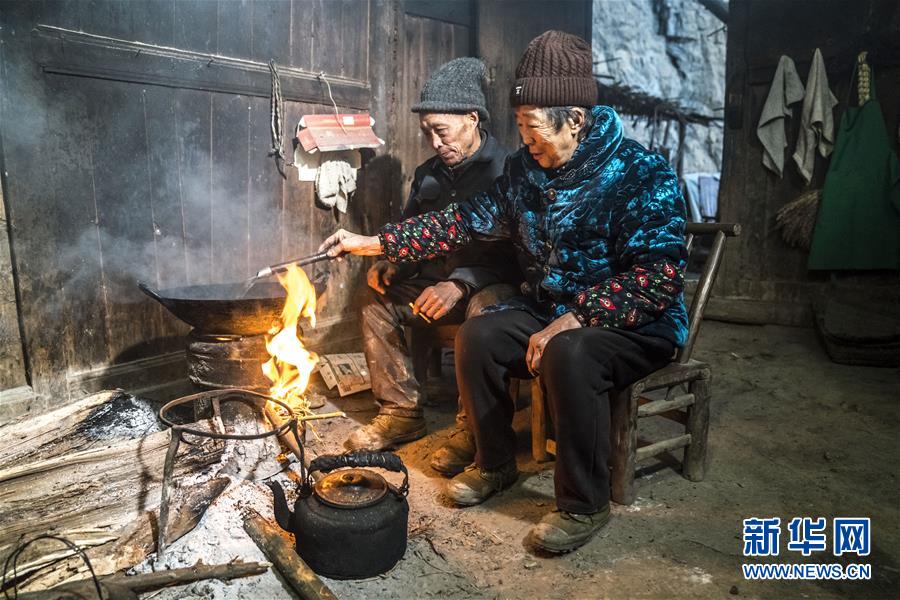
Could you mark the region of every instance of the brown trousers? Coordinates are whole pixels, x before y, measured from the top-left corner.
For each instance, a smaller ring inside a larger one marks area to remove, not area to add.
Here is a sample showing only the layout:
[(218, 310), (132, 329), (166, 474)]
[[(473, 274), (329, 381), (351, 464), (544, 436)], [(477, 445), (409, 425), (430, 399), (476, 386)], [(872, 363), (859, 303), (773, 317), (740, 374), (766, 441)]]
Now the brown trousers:
[(373, 300), (362, 308), (362, 330), (365, 354), (371, 378), (373, 393), (380, 406), (380, 413), (412, 417), (423, 416), (421, 402), (422, 398), (421, 383), (417, 381), (413, 371), (413, 365), (404, 330), (404, 326), (421, 327), (462, 324), (469, 317), (480, 314), (484, 307), (500, 302), (520, 293), (514, 286), (506, 284), (490, 285), (461, 301), (444, 317), (429, 324), (412, 312), (409, 303), (415, 300), (425, 288), (441, 281), (420, 277), (394, 283), (389, 286), (385, 295), (372, 291)]

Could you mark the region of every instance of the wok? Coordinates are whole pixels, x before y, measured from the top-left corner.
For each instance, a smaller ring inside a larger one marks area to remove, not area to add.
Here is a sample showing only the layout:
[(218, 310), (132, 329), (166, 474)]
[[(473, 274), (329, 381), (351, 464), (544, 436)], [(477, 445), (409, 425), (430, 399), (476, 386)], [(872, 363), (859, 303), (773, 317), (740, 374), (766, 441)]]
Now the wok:
[(261, 282), (254, 285), (245, 293), (246, 287), (243, 283), (196, 285), (156, 291), (141, 281), (137, 286), (146, 294), (160, 303), (176, 317), (192, 326), (201, 333), (231, 335), (257, 335), (265, 333), (273, 326), (280, 323), (279, 319), (285, 300), (286, 292), (278, 282)]

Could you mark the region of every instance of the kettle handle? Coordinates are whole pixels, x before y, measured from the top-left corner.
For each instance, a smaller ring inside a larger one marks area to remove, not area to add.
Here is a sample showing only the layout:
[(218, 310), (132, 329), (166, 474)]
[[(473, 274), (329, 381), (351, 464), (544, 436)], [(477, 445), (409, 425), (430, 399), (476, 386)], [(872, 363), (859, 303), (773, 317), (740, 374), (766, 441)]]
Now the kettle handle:
[(374, 467), (397, 472), (404, 473), (404, 479), (399, 489), (401, 495), (407, 496), (409, 488), (409, 477), (407, 469), (399, 456), (391, 452), (376, 452), (357, 451), (336, 455), (325, 455), (315, 458), (308, 467), (308, 472), (319, 471), (325, 473), (342, 467)]

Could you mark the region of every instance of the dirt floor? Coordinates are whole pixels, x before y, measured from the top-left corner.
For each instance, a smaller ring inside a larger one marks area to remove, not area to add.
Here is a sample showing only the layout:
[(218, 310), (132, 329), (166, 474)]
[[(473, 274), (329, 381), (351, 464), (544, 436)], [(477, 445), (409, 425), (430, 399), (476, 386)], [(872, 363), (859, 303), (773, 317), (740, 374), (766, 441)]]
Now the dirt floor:
[[(896, 370), (835, 365), (827, 359), (812, 330), (771, 326), (759, 327), (707, 322), (694, 356), (711, 364), (714, 376), (710, 438), (711, 464), (706, 480), (697, 484), (684, 479), (670, 463), (649, 465), (638, 482), (638, 500), (631, 506), (613, 505), (611, 522), (594, 540), (578, 551), (559, 557), (536, 555), (523, 543), (529, 528), (553, 507), (552, 463), (537, 464), (531, 460), (527, 407), (518, 413), (520, 480), (512, 489), (476, 508), (452, 508), (440, 497), (444, 480), (428, 467), (429, 456), (451, 432), (455, 408), (455, 389), (448, 355), (443, 378), (429, 381), (430, 401), (427, 410), (431, 435), (399, 450), (411, 473), (409, 547), (403, 560), (386, 575), (362, 581), (326, 581), (339, 598), (674, 598), (774, 597), (831, 598), (900, 598), (900, 500), (898, 494), (900, 407), (900, 373)], [(853, 560), (831, 557), (831, 548), (805, 559), (798, 553), (786, 551), (787, 531), (782, 532), (781, 556), (768, 562), (871, 563), (872, 581), (798, 582), (763, 583), (744, 580), (740, 564), (764, 561), (742, 557), (742, 519), (779, 516), (785, 524), (794, 516), (855, 517), (872, 518), (872, 551), (869, 557)], [(237, 509), (249, 504), (272, 516), (269, 492), (251, 483), (236, 484), (208, 512), (201, 527), (171, 547), (170, 565), (223, 561), (238, 556), (249, 561), (263, 558), (241, 530)], [(290, 598), (275, 574), (230, 583), (206, 582), (144, 596), (158, 598)], [(351, 418), (318, 426), (323, 441), (309, 444), (316, 453), (336, 452), (350, 429), (375, 414), (371, 396), (362, 395), (329, 401), (328, 405), (346, 410)]]

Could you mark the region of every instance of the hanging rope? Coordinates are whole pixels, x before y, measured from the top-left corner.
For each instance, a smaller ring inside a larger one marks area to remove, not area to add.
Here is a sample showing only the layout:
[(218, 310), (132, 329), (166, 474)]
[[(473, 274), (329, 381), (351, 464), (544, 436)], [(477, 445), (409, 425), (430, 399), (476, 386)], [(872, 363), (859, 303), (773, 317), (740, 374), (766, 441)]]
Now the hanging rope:
[(280, 77), (274, 60), (270, 60), (269, 65), (271, 76), (270, 114), (271, 120), (270, 124), (272, 143), (272, 147), (268, 155), (274, 156), (276, 164), (276, 168), (283, 178), (287, 178), (284, 170), (285, 160), (283, 149), (283, 124), (284, 104), (281, 90)]
[(341, 127), (342, 131), (346, 134), (347, 132), (339, 116), (339, 111), (335, 101), (333, 97), (331, 89), (330, 84), (323, 70), (318, 76), (326, 85), (330, 101), (331, 101), (336, 119), (337, 123)]

